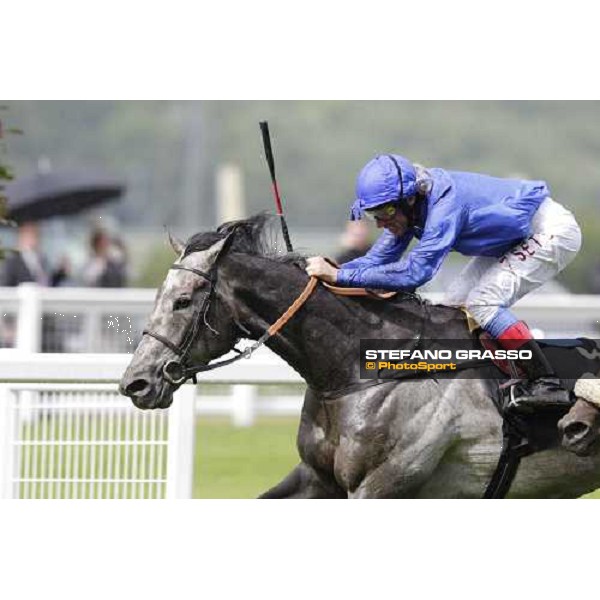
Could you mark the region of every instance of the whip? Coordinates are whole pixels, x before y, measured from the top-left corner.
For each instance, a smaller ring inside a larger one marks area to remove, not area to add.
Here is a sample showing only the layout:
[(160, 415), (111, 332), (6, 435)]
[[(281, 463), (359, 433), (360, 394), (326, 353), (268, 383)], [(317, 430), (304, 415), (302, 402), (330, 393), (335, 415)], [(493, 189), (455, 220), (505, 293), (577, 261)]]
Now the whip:
[(265, 154), (269, 169), (272, 183), (272, 187), (276, 205), (277, 213), (280, 218), (282, 231), (288, 253), (293, 251), (293, 250), (286, 221), (284, 216), (283, 209), (275, 173), (275, 166), (270, 137), (269, 129), (267, 121), (261, 121), (259, 124), (261, 129)]

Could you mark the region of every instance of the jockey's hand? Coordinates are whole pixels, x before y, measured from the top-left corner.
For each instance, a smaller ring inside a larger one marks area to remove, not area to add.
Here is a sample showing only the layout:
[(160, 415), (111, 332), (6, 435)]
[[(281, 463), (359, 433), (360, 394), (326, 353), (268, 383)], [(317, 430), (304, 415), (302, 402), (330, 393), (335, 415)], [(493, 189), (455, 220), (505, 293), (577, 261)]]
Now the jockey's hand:
[(310, 276), (314, 276), (328, 283), (332, 284), (336, 283), (338, 269), (330, 264), (326, 259), (320, 256), (312, 257), (307, 259), (306, 273)]

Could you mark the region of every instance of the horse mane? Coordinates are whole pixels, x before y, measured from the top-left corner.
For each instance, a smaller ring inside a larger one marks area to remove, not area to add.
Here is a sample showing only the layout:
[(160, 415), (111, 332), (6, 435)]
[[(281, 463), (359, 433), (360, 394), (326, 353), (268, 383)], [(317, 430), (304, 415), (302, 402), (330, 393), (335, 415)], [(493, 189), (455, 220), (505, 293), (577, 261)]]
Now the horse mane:
[(219, 226), (216, 231), (199, 232), (190, 237), (186, 244), (184, 257), (192, 253), (205, 250), (226, 237), (232, 235), (230, 251), (269, 258), (281, 262), (302, 265), (305, 260), (304, 256), (296, 252), (288, 253), (281, 241), (279, 225), (276, 215), (266, 212), (261, 212), (246, 219), (238, 220), (225, 223)]
[[(185, 248), (184, 257), (192, 253), (206, 250), (216, 243), (230, 235), (232, 236), (231, 244), (229, 251), (268, 258), (279, 263), (295, 265), (304, 269), (306, 265), (306, 256), (297, 252), (288, 252), (282, 241), (279, 219), (274, 214), (267, 212), (262, 212), (245, 219), (227, 222), (221, 225), (214, 231), (199, 232), (190, 237)], [(396, 300), (404, 301), (411, 300), (419, 304), (425, 302), (418, 293), (407, 291), (399, 291)], [(347, 300), (341, 296), (338, 296), (338, 300)]]

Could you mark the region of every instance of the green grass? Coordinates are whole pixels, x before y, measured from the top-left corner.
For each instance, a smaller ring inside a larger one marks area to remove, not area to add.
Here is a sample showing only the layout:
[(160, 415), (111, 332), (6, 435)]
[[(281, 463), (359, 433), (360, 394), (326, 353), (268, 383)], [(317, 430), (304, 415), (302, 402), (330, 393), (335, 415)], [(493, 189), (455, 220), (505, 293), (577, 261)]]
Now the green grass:
[[(228, 419), (203, 418), (198, 421), (196, 432), (196, 447), (193, 497), (198, 498), (254, 498), (280, 481), (299, 461), (295, 444), (298, 419), (292, 418), (265, 418), (258, 419), (254, 426), (247, 428), (234, 428)], [(582, 497), (593, 499), (600, 499), (600, 489)]]
[(298, 424), (298, 418), (283, 418), (265, 417), (257, 420), (254, 426), (247, 428), (234, 428), (227, 419), (203, 418), (199, 420), (196, 432), (196, 443), (193, 498), (254, 498), (279, 482), (299, 461), (295, 443)]

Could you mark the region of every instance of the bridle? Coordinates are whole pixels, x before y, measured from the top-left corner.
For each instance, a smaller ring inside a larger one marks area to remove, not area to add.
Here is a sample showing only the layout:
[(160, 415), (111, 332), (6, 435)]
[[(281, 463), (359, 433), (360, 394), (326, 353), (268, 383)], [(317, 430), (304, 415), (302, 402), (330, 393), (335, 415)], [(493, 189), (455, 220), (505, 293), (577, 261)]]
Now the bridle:
[[(192, 326), (187, 330), (180, 343), (176, 344), (164, 336), (149, 329), (144, 329), (141, 335), (148, 335), (160, 342), (177, 355), (178, 359), (166, 361), (162, 369), (162, 375), (165, 380), (173, 385), (181, 385), (190, 378), (197, 384), (196, 374), (228, 365), (243, 358), (248, 358), (273, 335), (278, 332), (299, 309), (312, 293), (318, 281), (316, 277), (311, 277), (307, 285), (301, 294), (281, 317), (267, 329), (265, 333), (253, 344), (242, 350), (232, 348), (238, 355), (234, 357), (209, 364), (188, 365), (187, 361), (194, 342), (203, 322), (216, 335), (220, 334), (211, 327), (207, 320), (207, 315), (212, 297), (216, 287), (216, 270), (219, 260), (228, 244), (228, 238), (212, 265), (209, 273), (177, 263), (172, 264), (170, 269), (182, 270), (194, 273), (207, 281), (210, 287), (199, 309), (193, 312)], [(246, 329), (234, 320), (236, 326), (240, 332), (239, 341)], [(227, 236), (230, 240), (234, 231)]]
[(182, 270), (194, 273), (206, 280), (209, 286), (209, 290), (204, 299), (199, 309), (195, 310), (192, 319), (192, 325), (185, 333), (178, 345), (174, 343), (166, 337), (153, 330), (148, 329), (144, 329), (142, 335), (149, 335), (163, 344), (178, 356), (178, 360), (171, 360), (166, 362), (162, 370), (163, 378), (173, 385), (178, 385), (183, 383), (192, 376), (196, 383), (196, 374), (200, 369), (189, 375), (187, 373), (188, 368), (186, 365), (187, 359), (202, 322), (206, 322), (206, 318), (215, 284), (214, 278), (211, 273), (206, 273), (196, 268), (184, 266), (180, 263), (174, 263), (169, 270)]
[[(210, 288), (199, 309), (195, 310), (192, 319), (192, 326), (187, 330), (180, 343), (176, 344), (158, 332), (148, 329), (143, 330), (142, 335), (149, 335), (171, 350), (179, 358), (175, 360), (169, 360), (163, 365), (162, 372), (163, 379), (173, 385), (181, 385), (190, 378), (197, 384), (196, 374), (204, 372), (231, 364), (243, 358), (248, 358), (271, 337), (281, 330), (303, 305), (313, 292), (319, 280), (315, 276), (311, 277), (304, 289), (292, 304), (254, 343), (243, 350), (232, 348), (238, 354), (233, 357), (216, 362), (191, 365), (187, 364), (190, 352), (203, 323), (216, 335), (220, 334), (207, 322), (207, 316), (213, 294), (216, 288), (217, 279), (216, 275), (219, 260), (228, 246), (236, 230), (232, 230), (226, 239), (208, 273), (195, 268), (178, 263), (171, 265), (170, 270), (182, 270), (190, 272), (206, 280)], [(337, 295), (359, 295), (385, 299), (390, 296), (387, 294), (379, 294), (366, 290), (356, 290), (350, 291), (325, 284), (328, 289)], [(415, 338), (415, 347), (419, 346), (423, 338), (425, 321), (423, 317), (420, 332)], [(239, 335), (236, 340), (249, 333), (243, 326), (234, 319)], [(427, 308), (418, 295), (412, 295), (422, 304), (426, 315)]]

